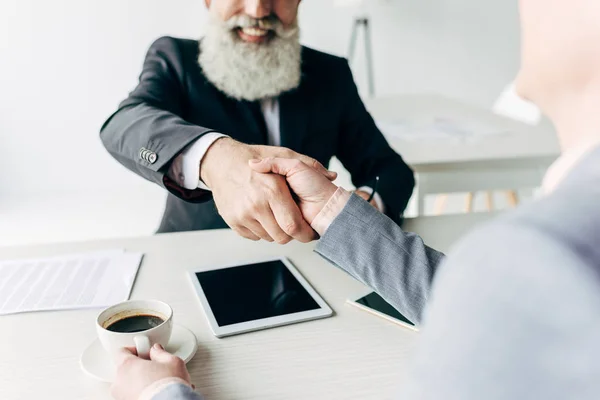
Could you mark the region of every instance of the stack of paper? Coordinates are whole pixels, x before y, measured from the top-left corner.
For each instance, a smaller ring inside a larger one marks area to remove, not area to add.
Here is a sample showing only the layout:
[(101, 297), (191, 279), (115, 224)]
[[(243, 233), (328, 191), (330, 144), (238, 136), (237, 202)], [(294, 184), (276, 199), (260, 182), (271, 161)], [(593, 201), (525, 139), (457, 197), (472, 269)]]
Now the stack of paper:
[(0, 260), (0, 315), (24, 312), (105, 307), (128, 299), (143, 256), (141, 253), (128, 253), (124, 249), (39, 259)]

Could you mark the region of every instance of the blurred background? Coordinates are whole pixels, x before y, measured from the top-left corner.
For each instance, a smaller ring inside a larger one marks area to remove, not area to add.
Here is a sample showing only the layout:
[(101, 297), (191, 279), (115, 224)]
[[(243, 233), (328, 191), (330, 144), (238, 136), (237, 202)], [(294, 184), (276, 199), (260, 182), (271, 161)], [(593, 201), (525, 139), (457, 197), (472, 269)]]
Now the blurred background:
[[(204, 0), (52, 0), (1, 0), (0, 5), (0, 245), (149, 234), (156, 229), (162, 210), (165, 194), (160, 188), (142, 180), (119, 165), (107, 154), (100, 142), (98, 132), (103, 122), (136, 84), (146, 50), (155, 39), (164, 35), (197, 38), (201, 36), (206, 13)], [(414, 93), (434, 93), (450, 97), (480, 108), (490, 109), (502, 91), (514, 78), (519, 61), (517, 1), (437, 0), (405, 1), (372, 0), (364, 3), (370, 19), (376, 94), (380, 96)], [(342, 56), (347, 54), (354, 17), (358, 12), (355, 7), (338, 7), (333, 0), (304, 0), (301, 5), (300, 23), (304, 45)], [(352, 66), (361, 91), (366, 90), (365, 52), (360, 37)]]

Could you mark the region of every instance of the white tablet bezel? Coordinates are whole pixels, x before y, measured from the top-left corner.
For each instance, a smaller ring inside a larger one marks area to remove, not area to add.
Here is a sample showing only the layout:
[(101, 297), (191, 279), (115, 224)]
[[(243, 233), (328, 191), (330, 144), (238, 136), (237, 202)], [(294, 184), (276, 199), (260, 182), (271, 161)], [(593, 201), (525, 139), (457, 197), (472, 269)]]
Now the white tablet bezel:
[[(278, 257), (274, 258), (263, 258), (231, 263), (204, 270), (199, 270), (189, 271), (189, 276), (203, 309), (209, 325), (215, 336), (219, 338), (244, 333), (312, 320), (329, 317), (333, 315), (333, 311), (323, 299), (306, 280), (287, 258), (283, 257)], [(312, 310), (240, 323), (224, 326), (219, 326), (200, 283), (195, 274), (199, 273), (253, 264), (268, 262), (281, 261), (309, 294), (320, 308)]]

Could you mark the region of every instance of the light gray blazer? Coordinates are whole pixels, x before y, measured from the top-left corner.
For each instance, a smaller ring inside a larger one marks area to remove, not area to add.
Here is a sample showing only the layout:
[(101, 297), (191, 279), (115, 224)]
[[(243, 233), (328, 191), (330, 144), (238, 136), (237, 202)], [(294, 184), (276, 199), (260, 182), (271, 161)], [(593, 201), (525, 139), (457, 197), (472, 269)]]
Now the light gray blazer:
[(425, 304), (429, 302), (424, 319), (412, 376), (403, 387), (400, 399), (487, 399), (600, 399), (600, 147), (579, 162), (553, 193), (502, 217), (468, 235), (442, 262), (431, 290), (430, 285), (441, 255), (424, 246), (418, 237), (404, 232), (357, 197), (353, 197), (320, 241), (317, 252), (374, 289), (410, 318), (420, 321)]
[(340, 214), (332, 223), (317, 245), (316, 252), (333, 264), (339, 267), (377, 292), (410, 320), (418, 324), (421, 320), (424, 308), (428, 301), (433, 278), (438, 267), (444, 258), (444, 254), (426, 246), (418, 235), (404, 231), (394, 222), (358, 196), (352, 195), (348, 203)]
[[(423, 325), (412, 376), (402, 388), (401, 399), (485, 400), (506, 399), (600, 399), (600, 148), (582, 160), (552, 194), (508, 214), (472, 233), (456, 247), (445, 261), (442, 254), (426, 247), (418, 236), (404, 232), (394, 223), (357, 196), (353, 196), (319, 242), (316, 251), (331, 262), (374, 289), (410, 319)], [(158, 395), (155, 400), (197, 400), (185, 387), (175, 386)]]

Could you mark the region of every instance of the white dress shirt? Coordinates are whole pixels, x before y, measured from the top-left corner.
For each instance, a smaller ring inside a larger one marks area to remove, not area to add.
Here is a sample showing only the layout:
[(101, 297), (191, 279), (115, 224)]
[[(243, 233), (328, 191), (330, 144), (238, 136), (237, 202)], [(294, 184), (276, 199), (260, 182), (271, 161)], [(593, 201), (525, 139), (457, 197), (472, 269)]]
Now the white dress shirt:
[[(197, 189), (210, 190), (200, 179), (200, 164), (210, 146), (218, 139), (229, 136), (216, 132), (212, 132), (204, 135), (188, 146), (175, 158), (171, 165), (167, 175), (180, 186), (186, 189), (191, 190)], [(275, 98), (270, 98), (261, 101), (261, 108), (264, 118), (268, 136), (268, 144), (272, 146), (281, 146), (279, 101)], [(384, 212), (384, 203), (378, 193), (375, 193), (374, 200), (379, 210)], [(363, 186), (358, 189), (370, 195), (374, 190), (370, 187)]]

